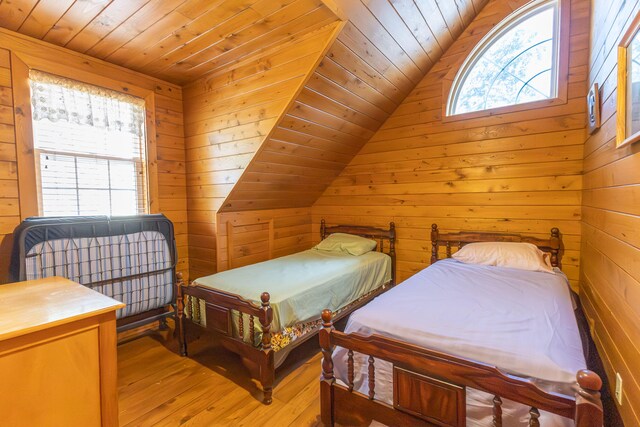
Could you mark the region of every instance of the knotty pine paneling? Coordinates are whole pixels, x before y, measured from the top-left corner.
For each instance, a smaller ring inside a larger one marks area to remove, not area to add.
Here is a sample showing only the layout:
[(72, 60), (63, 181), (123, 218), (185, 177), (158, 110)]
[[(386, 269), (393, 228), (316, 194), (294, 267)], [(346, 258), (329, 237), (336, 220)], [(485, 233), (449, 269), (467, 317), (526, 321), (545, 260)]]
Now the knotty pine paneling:
[(184, 103), (190, 236), (191, 276), (195, 278), (216, 272), (216, 244), (226, 248), (226, 242), (216, 242), (216, 214), (227, 196), (256, 152), (304, 85), (307, 78), (317, 66), (342, 25), (337, 22), (299, 38), (294, 38), (287, 43), (262, 55), (249, 59), (227, 72), (212, 74), (189, 85), (184, 88)]
[(0, 282), (6, 281), (11, 243), (11, 234), (20, 221), (19, 201), (16, 164), (16, 138), (13, 126), (13, 96), (11, 85), (11, 75), (10, 52), (22, 57), (28, 57), (30, 62), (47, 65), (48, 70), (59, 70), (57, 74), (64, 76), (68, 67), (113, 81), (120, 82), (124, 88), (130, 85), (155, 91), (156, 144), (158, 171), (159, 212), (163, 213), (174, 222), (178, 254), (178, 269), (188, 273), (187, 220), (185, 155), (182, 102), (182, 91), (180, 87), (65, 49), (6, 30), (0, 30), (0, 44), (6, 49), (0, 49), (0, 235)]
[(222, 212), (311, 206), (364, 145), (376, 132), (482, 8), (487, 1), (438, 2), (431, 0), (416, 2), (401, 0), (335, 0), (348, 20), (342, 31), (270, 137), (262, 145), (221, 207)]
[[(221, 271), (255, 263), (309, 249), (312, 245), (311, 226), (311, 208), (292, 208), (288, 209), (280, 209), (219, 213), (217, 217), (217, 236), (218, 240), (217, 253), (217, 270)], [(228, 238), (229, 226), (233, 227), (232, 238)], [(229, 255), (231, 255), (232, 262), (229, 266)], [(231, 242), (231, 252), (229, 248), (229, 242)]]
[[(255, 154), (244, 157), (241, 161), (250, 161), (235, 185), (220, 186), (218, 194), (229, 193), (219, 209), (217, 231), (217, 254), (218, 270), (228, 269), (227, 256), (226, 220), (219, 219), (228, 216), (242, 222), (252, 217), (271, 218), (277, 224), (288, 219), (290, 209), (308, 209), (415, 86), (486, 2), (460, 2), (457, 6), (440, 9), (433, 0), (418, 3), (388, 0), (362, 1), (336, 1), (348, 19), (339, 35), (284, 116), (276, 123), (268, 123), (276, 127)], [(277, 249), (270, 254), (264, 239), (264, 231), (255, 231), (256, 243), (243, 243), (232, 251), (238, 258), (233, 260), (233, 267), (308, 248), (310, 244), (310, 216), (297, 216), (298, 220), (306, 219), (309, 223), (296, 223), (296, 228), (285, 231), (300, 233), (275, 242)], [(197, 252), (210, 256), (211, 252), (198, 247)], [(217, 159), (228, 167), (230, 159)], [(200, 240), (204, 244), (212, 242), (210, 238)]]
[(578, 284), (580, 251), (583, 147), (585, 136), (585, 97), (587, 89), (589, 0), (571, 0), (571, 16), (568, 88), (568, 102), (556, 106), (510, 112), (493, 116), (443, 122), (443, 78), (453, 73), (483, 35), (522, 2), (490, 1), (395, 111), (314, 204), (312, 210), (314, 226), (312, 235), (315, 241), (321, 217), (332, 224), (347, 223), (387, 226), (389, 221), (395, 221), (398, 234), (398, 274), (401, 281), (427, 266), (430, 256), (429, 226), (435, 222), (445, 231), (470, 230), (524, 233), (546, 237), (552, 227), (557, 226), (563, 232), (566, 250), (562, 265), (575, 288)]
[(211, 72), (231, 66), (242, 59), (335, 21), (336, 15), (320, 0), (126, 0), (12, 0), (0, 3), (0, 26), (36, 38), (166, 80), (181, 84), (188, 83)]
[(618, 408), (626, 426), (640, 425), (640, 236), (640, 143), (616, 149), (615, 133), (616, 129), (617, 45), (633, 18), (640, 10), (640, 1), (616, 1), (593, 0), (592, 9), (589, 84), (597, 82), (601, 87), (602, 127), (585, 142), (582, 215), (582, 258), (580, 274), (580, 295), (588, 317), (594, 322), (593, 335), (613, 390), (616, 371), (623, 377), (623, 403)]

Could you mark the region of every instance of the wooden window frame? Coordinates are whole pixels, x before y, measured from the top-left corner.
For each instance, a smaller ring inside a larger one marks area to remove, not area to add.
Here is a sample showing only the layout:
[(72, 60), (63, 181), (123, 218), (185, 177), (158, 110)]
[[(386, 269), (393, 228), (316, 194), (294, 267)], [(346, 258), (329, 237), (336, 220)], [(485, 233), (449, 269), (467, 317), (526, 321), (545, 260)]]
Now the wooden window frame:
[(618, 55), (617, 71), (618, 75), (617, 96), (616, 141), (616, 147), (620, 148), (634, 143), (640, 141), (640, 130), (632, 135), (627, 135), (627, 92), (628, 86), (627, 51), (629, 46), (640, 30), (640, 12), (638, 12), (626, 31), (623, 36), (618, 46)]
[(496, 16), (495, 26), (488, 26), (486, 31), (479, 36), (479, 41), (469, 54), (462, 57), (453, 63), (450, 70), (443, 79), (442, 104), (442, 122), (445, 123), (477, 118), (497, 116), (508, 113), (530, 110), (565, 104), (568, 102), (568, 84), (570, 51), (571, 9), (570, 0), (558, 0), (558, 46), (557, 89), (555, 98), (493, 108), (478, 111), (449, 115), (450, 104), (454, 91), (457, 87), (456, 83), (463, 67), (467, 63), (474, 60), (479, 52), (479, 45), (506, 19), (521, 12), (524, 8), (529, 9), (536, 8), (538, 5), (527, 0), (518, 0), (512, 10), (501, 16)]
[(112, 79), (75, 68), (12, 51), (11, 56), (12, 81), (14, 101), (16, 146), (20, 216), (22, 220), (32, 216), (40, 216), (42, 204), (38, 181), (38, 163), (35, 155), (31, 98), (29, 75), (32, 69), (56, 75), (112, 90), (132, 95), (144, 99), (145, 104), (146, 140), (146, 152), (147, 208), (149, 213), (155, 213), (159, 212), (157, 164), (157, 152), (155, 118), (155, 93), (151, 90), (124, 84)]

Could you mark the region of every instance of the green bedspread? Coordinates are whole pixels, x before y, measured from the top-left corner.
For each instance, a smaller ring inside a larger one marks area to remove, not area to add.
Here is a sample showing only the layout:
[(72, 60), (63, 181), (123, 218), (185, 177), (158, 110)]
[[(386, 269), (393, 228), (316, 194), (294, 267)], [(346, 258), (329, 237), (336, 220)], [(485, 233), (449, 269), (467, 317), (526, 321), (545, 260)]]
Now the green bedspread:
[(278, 332), (289, 326), (317, 319), (323, 309), (328, 308), (334, 312), (391, 280), (391, 260), (388, 255), (377, 252), (371, 252), (358, 256), (310, 249), (302, 252), (222, 272), (194, 280), (197, 285), (208, 287), (239, 295), (259, 305), (261, 292), (267, 291), (271, 294), (270, 302), (273, 312), (272, 332)]

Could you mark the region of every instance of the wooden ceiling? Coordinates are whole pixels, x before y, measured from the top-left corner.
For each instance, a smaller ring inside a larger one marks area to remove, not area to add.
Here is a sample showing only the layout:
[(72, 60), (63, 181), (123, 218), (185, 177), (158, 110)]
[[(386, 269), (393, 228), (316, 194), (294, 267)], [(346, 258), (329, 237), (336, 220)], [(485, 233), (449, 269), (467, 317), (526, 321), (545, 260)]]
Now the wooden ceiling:
[(300, 33), (308, 33), (337, 19), (321, 0), (4, 0), (0, 0), (0, 26), (48, 42), (178, 84), (185, 84), (213, 71), (218, 71), (240, 60), (270, 48)]
[(471, 22), (489, 0), (334, 0), (349, 20), (344, 28), (287, 113), (260, 148), (221, 207), (219, 212), (311, 206), (437, 61)]
[(311, 206), (335, 178), (471, 22), (489, 0), (0, 0), (0, 26), (159, 78), (182, 85), (227, 73), (278, 50), (282, 46), (336, 21), (339, 17), (347, 22), (316, 70), (307, 74), (308, 80), (301, 92), (292, 95), (290, 107), (271, 129), (220, 209), (226, 211)]

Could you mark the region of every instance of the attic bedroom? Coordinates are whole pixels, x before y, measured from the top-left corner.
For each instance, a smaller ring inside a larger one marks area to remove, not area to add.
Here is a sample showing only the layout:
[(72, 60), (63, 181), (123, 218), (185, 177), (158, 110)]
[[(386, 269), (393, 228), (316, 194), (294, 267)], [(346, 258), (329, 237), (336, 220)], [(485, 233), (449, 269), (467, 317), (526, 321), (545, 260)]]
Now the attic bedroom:
[(640, 146), (640, 0), (0, 0), (0, 304), (1, 426), (495, 426), (640, 426)]

